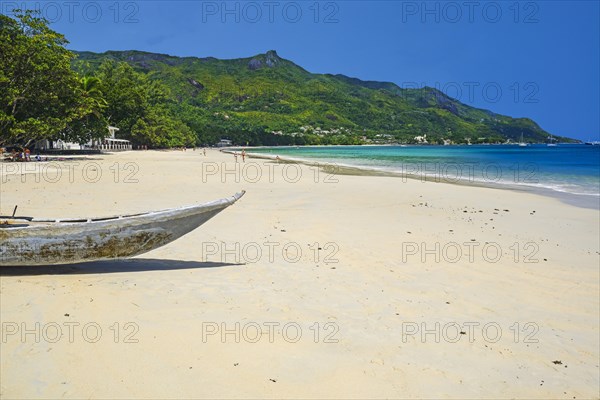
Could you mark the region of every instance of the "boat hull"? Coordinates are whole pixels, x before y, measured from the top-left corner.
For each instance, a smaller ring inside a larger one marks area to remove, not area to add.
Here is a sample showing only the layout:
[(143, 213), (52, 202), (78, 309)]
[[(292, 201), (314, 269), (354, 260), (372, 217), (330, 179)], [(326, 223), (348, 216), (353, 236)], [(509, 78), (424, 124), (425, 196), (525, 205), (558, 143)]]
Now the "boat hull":
[(133, 257), (163, 246), (179, 238), (200, 226), (239, 199), (243, 192), (232, 197), (201, 205), (113, 219), (87, 222), (65, 223), (58, 222), (41, 226), (29, 225), (31, 226), (0, 229), (0, 266), (57, 265)]

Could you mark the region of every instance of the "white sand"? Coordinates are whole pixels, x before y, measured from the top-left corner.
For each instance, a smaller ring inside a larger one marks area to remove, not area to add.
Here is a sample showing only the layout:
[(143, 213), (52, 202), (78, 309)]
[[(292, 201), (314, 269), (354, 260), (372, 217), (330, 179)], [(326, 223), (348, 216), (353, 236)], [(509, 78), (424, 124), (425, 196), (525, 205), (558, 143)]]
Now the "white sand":
[[(599, 346), (599, 211), (572, 207), (557, 200), (526, 193), (382, 177), (328, 176), (312, 167), (291, 165), (284, 176), (284, 166), (261, 160), (248, 160), (240, 174), (223, 175), (225, 168), (234, 169), (233, 156), (210, 150), (207, 157), (189, 150), (185, 152), (130, 152), (53, 165), (41, 164), (23, 176), (1, 163), (0, 214), (10, 214), (17, 203), (20, 214), (57, 218), (106, 215), (161, 209), (213, 200), (247, 189), (247, 196), (203, 226), (174, 243), (131, 260), (52, 268), (2, 268), (0, 306), (2, 329), (0, 372), (0, 397), (8, 398), (599, 398)], [(439, 263), (433, 254), (421, 254), (424, 247), (434, 251), (439, 242)], [(98, 326), (103, 334), (91, 344)], [(459, 248), (464, 255), (451, 263)], [(476, 242), (472, 261), (467, 253)], [(254, 184), (257, 167), (263, 174)], [(422, 327), (432, 332), (421, 338)], [(298, 170), (302, 179), (292, 183)], [(293, 263), (298, 248), (303, 254)], [(64, 336), (56, 339), (57, 326)], [(69, 322), (74, 334), (69, 341)], [(498, 248), (503, 254), (494, 262)]]

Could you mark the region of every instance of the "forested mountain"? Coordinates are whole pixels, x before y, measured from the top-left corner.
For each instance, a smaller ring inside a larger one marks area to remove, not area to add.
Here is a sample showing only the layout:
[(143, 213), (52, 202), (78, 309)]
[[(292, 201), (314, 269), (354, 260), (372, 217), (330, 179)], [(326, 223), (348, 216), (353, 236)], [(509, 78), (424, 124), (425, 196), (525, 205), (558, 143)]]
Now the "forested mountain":
[[(353, 144), (379, 142), (414, 143), (417, 136), (426, 136), (428, 143), (441, 143), (445, 140), (462, 143), (519, 141), (522, 133), (525, 141), (545, 142), (550, 135), (529, 118), (513, 118), (468, 106), (433, 88), (403, 89), (393, 83), (365, 81), (340, 75), (314, 74), (281, 57), (274, 51), (248, 58), (225, 60), (213, 58), (180, 57), (136, 51), (110, 51), (105, 53), (78, 52), (73, 67), (79, 74), (97, 76), (102, 83), (102, 91), (109, 105), (105, 113), (111, 124), (119, 126), (122, 137), (157, 147), (167, 147), (192, 141), (199, 145), (216, 143), (222, 136), (231, 139), (238, 145), (311, 144)], [(143, 103), (148, 103), (152, 109), (145, 111)], [(555, 137), (562, 142), (569, 138)]]
[[(67, 38), (49, 28), (48, 22), (32, 11), (23, 11), (12, 18), (0, 14), (0, 107), (0, 145), (28, 146), (41, 139), (62, 140), (82, 143), (104, 138), (107, 124), (119, 127), (119, 137), (131, 140), (133, 144), (159, 148), (214, 144), (224, 137), (239, 145), (361, 144), (368, 143), (503, 143), (510, 141), (547, 142), (549, 134), (528, 118), (513, 118), (468, 106), (433, 88), (406, 89), (389, 82), (366, 81), (341, 75), (313, 74), (272, 51), (249, 58), (222, 60), (211, 58), (180, 57), (136, 51), (112, 51), (100, 54), (88, 52), (72, 52), (66, 49)], [(567, 138), (554, 137), (559, 141), (573, 141)]]

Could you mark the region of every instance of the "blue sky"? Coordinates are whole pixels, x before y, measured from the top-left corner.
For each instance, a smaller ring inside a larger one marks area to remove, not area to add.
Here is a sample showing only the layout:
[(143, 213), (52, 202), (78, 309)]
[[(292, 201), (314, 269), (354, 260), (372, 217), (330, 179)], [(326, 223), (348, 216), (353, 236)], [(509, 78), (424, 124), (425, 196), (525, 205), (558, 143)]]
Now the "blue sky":
[(551, 133), (587, 140), (600, 139), (600, 9), (598, 1), (364, 1), (166, 1), (2, 1), (0, 5), (2, 13), (7, 13), (14, 5), (40, 8), (55, 30), (67, 35), (70, 49), (96, 51), (136, 49), (182, 56), (229, 58), (247, 57), (273, 49), (282, 57), (293, 61), (311, 72), (322, 73), (339, 73), (367, 80), (392, 81), (403, 87), (433, 86), (470, 105), (517, 117), (530, 117)]

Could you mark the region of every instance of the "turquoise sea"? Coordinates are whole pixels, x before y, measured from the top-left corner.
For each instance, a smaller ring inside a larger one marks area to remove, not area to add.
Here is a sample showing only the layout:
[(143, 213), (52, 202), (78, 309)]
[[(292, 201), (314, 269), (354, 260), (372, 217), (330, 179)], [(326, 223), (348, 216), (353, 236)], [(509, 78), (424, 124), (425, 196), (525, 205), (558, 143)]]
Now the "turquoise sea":
[(391, 172), (429, 180), (436, 180), (442, 182), (469, 183), (525, 189), (564, 196), (578, 198), (591, 205), (600, 204), (600, 146), (560, 144), (556, 146), (534, 145), (523, 147), (515, 145), (429, 146), (348, 146), (252, 148), (250, 152), (277, 155), (283, 158), (293, 158), (380, 171)]

